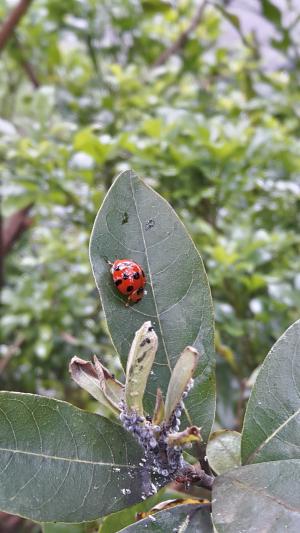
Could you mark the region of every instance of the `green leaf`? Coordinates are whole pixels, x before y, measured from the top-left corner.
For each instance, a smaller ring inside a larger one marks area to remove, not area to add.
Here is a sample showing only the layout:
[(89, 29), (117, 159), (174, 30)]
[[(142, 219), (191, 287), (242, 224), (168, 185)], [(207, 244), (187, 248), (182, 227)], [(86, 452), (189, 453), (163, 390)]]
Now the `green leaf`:
[(208, 506), (190, 504), (186, 505), (179, 505), (168, 510), (164, 510), (154, 514), (150, 517), (139, 521), (121, 530), (120, 533), (133, 533), (146, 532), (165, 533), (171, 531), (181, 531), (185, 533), (209, 533), (213, 531), (210, 515), (210, 510)]
[(282, 17), (281, 11), (274, 3), (269, 0), (262, 0), (261, 3), (262, 13), (264, 17), (265, 17), (276, 26), (281, 26), (281, 15)]
[(113, 513), (103, 518), (102, 519), (101, 524), (99, 528), (99, 533), (115, 533), (119, 531), (129, 525), (135, 522), (136, 516), (139, 513), (147, 512), (160, 502), (172, 498), (178, 497), (178, 493), (172, 492), (172, 490), (168, 490), (167, 488), (163, 488), (154, 495), (139, 503), (121, 510), (117, 513)]
[(78, 522), (92, 520), (103, 515), (139, 501), (142, 489), (137, 464), (141, 455), (138, 445), (124, 429), (99, 415), (87, 413), (64, 402), (34, 395), (8, 392), (0, 392), (0, 464), (1, 472), (0, 495), (0, 509), (6, 512), (23, 516), (38, 521)]
[(90, 128), (85, 128), (77, 133), (74, 138), (74, 146), (75, 150), (84, 152), (91, 156), (98, 164), (102, 164), (107, 158), (111, 152), (112, 148), (109, 144), (103, 144), (98, 137), (94, 134)]
[(299, 395), (300, 375), (300, 319), (283, 334), (275, 344), (264, 361), (252, 391), (245, 415), (241, 447), (242, 463), (257, 463), (274, 460), (300, 458), (300, 399)]
[[(202, 426), (203, 439), (207, 438), (214, 418), (215, 402), (214, 354), (213, 335), (213, 314), (210, 290), (202, 261), (194, 245), (182, 224), (168, 203), (144, 183), (131, 171), (126, 171), (117, 178), (110, 189), (101, 207), (96, 219), (91, 237), (90, 254), (93, 270), (112, 339), (124, 366), (135, 333), (146, 320), (150, 320), (158, 336), (158, 349), (144, 398), (144, 408), (151, 413), (153, 409), (158, 385), (166, 393), (171, 372), (183, 349), (188, 345), (192, 345), (203, 355), (195, 372), (195, 384), (185, 403), (188, 411), (188, 423)], [(146, 273), (148, 294), (137, 304), (125, 308), (124, 301), (113, 284), (105, 258), (111, 261), (118, 258), (130, 258), (142, 265)]]
[(206, 452), (210, 466), (218, 475), (241, 465), (240, 455), (241, 441), (241, 434), (235, 431), (221, 430), (213, 433), (210, 437), (207, 447)]
[(281, 533), (285, 531), (295, 533), (300, 530), (300, 493), (299, 488), (300, 460), (286, 460), (245, 466), (226, 473), (216, 478), (213, 488), (212, 511), (213, 523), (218, 533), (248, 532), (253, 531), (258, 532), (269, 531), (273, 533)]
[(52, 523), (46, 523), (48, 524), (43, 524), (43, 530), (42, 528), (43, 533), (89, 533), (90, 530), (88, 525), (86, 524), (80, 524)]
[(222, 6), (217, 4), (214, 4), (214, 7), (219, 11), (220, 11), (223, 16), (228, 22), (234, 26), (236, 30), (240, 33), (240, 21), (237, 15), (234, 14), (229, 11)]

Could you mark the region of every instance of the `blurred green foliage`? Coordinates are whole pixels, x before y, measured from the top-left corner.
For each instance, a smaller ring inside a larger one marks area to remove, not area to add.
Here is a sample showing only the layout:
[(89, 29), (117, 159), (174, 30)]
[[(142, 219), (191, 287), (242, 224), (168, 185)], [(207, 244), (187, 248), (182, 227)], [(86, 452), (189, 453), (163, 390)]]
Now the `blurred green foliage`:
[[(262, 14), (276, 30), (273, 45), (282, 54), (282, 67), (262, 67), (262, 51), (254, 36), (243, 34), (239, 19), (222, 3), (207, 3), (201, 20), (184, 45), (160, 65), (155, 66), (159, 57), (190, 24), (199, 3), (191, 1), (144, 0), (82, 1), (35, 0), (15, 32), (0, 60), (0, 148), (4, 217), (31, 203), (33, 223), (6, 259), (2, 325), (2, 357), (6, 358), (17, 339), (22, 339), (19, 346), (0, 377), (2, 388), (54, 394), (69, 399), (75, 393), (75, 403), (85, 402), (71, 384), (67, 372), (69, 358), (75, 354), (88, 357), (95, 352), (117, 371), (118, 365), (109, 340), (89, 264), (88, 243), (94, 217), (113, 178), (123, 169), (132, 168), (153, 186), (172, 204), (192, 235), (205, 263), (215, 303), (220, 404), (218, 413), (220, 425), (234, 427), (240, 384), (263, 359), (274, 341), (298, 317), (300, 281), (300, 203), (299, 48), (294, 38), (297, 19), (292, 19), (288, 28), (271, 1), (261, 3)], [(9, 11), (11, 2), (0, 0), (0, 19)], [(234, 44), (225, 37), (230, 24), (234, 35)], [(35, 88), (30, 71), (36, 79)]]

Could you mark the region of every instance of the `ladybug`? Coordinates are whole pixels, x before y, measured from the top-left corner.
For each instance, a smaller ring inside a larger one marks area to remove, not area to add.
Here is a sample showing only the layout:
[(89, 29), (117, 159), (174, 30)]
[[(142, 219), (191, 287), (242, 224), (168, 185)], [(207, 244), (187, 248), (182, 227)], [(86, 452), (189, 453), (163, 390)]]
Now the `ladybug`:
[(144, 289), (146, 282), (145, 274), (141, 266), (137, 263), (129, 259), (118, 259), (113, 263), (109, 263), (111, 266), (111, 272), (113, 281), (119, 292), (128, 297), (128, 303), (131, 302), (135, 303), (140, 301), (146, 292)]

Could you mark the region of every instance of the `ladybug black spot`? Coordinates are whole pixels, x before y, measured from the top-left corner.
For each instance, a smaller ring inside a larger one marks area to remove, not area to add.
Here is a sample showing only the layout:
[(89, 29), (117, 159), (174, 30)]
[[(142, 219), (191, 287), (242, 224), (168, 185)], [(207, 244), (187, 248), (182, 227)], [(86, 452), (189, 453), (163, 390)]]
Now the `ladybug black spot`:
[(123, 277), (124, 281), (125, 280), (129, 279), (129, 275), (125, 273), (124, 273), (122, 277)]
[(122, 280), (121, 279), (117, 279), (115, 282), (115, 285), (118, 287), (122, 282)]
[(137, 290), (137, 294), (142, 294), (144, 291), (145, 290), (141, 287)]
[(130, 284), (127, 288), (127, 291), (128, 293), (133, 291), (134, 287), (131, 285)]
[(114, 271), (117, 272), (115, 271), (120, 271), (120, 267), (118, 266), (116, 267), (114, 267)]
[(140, 274), (137, 272), (135, 272), (133, 276), (133, 278), (137, 280), (138, 279), (140, 278)]

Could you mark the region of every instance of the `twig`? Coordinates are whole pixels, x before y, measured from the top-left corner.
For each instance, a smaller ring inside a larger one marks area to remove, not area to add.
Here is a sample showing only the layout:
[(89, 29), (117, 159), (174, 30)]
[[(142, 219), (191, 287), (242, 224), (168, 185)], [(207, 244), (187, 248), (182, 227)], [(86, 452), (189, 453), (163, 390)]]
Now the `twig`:
[(25, 59), (23, 57), (21, 60), (21, 64), (23, 68), (23, 69), (27, 75), (27, 76), (31, 82), (34, 88), (36, 89), (40, 87), (40, 83), (37, 78), (31, 64)]
[(77, 346), (81, 344), (81, 341), (69, 333), (65, 331), (63, 331), (62, 333), (61, 331), (61, 336), (64, 341), (73, 346)]
[[(192, 483), (199, 483), (201, 487), (208, 489), (208, 490), (212, 490), (213, 485), (215, 477), (206, 473), (201, 467), (200, 463), (198, 463), (191, 465), (185, 462), (182, 472), (183, 476), (187, 482)], [(176, 480), (176, 481), (180, 479), (180, 475)]]
[(188, 27), (181, 33), (176, 41), (160, 55), (156, 61), (154, 62), (153, 67), (158, 67), (165, 63), (172, 55), (176, 53), (183, 48), (188, 40), (190, 33), (194, 31), (197, 26), (200, 22), (202, 18), (205, 8), (207, 4), (207, 0), (204, 0), (201, 5), (197, 8), (196, 12)]
[(27, 11), (32, 1), (33, 0), (21, 0), (11, 12), (6, 20), (0, 29), (0, 52), (4, 48), (7, 42), (13, 33), (15, 28), (18, 24), (20, 20), (24, 15)]
[(239, 398), (237, 404), (236, 431), (241, 431), (243, 423), (243, 419), (244, 409), (245, 399), (246, 381), (245, 379), (241, 379), (239, 383), (240, 389), (240, 393)]
[(32, 219), (28, 215), (31, 208), (33, 204), (27, 206), (14, 213), (3, 222), (1, 221), (0, 227), (1, 231), (0, 244), (1, 256), (5, 256), (9, 252), (13, 245), (19, 238), (24, 231), (28, 229), (32, 222)]
[(14, 37), (14, 43), (18, 51), (19, 59), (21, 65), (28, 78), (31, 82), (34, 88), (36, 89), (40, 87), (40, 83), (36, 75), (32, 66), (28, 60), (24, 57), (21, 45), (19, 41), (15, 35)]
[(4, 283), (4, 259), (7, 254), (10, 250), (14, 244), (27, 229), (28, 229), (32, 222), (32, 219), (28, 215), (29, 212), (33, 204), (31, 204), (13, 214), (5, 220), (3, 221), (0, 215), (0, 288)]
[(24, 342), (25, 341), (25, 337), (23, 335), (19, 334), (16, 339), (14, 343), (8, 347), (7, 351), (4, 357), (1, 358), (0, 363), (0, 375), (2, 374), (8, 364), (10, 360), (18, 351), (21, 346)]

